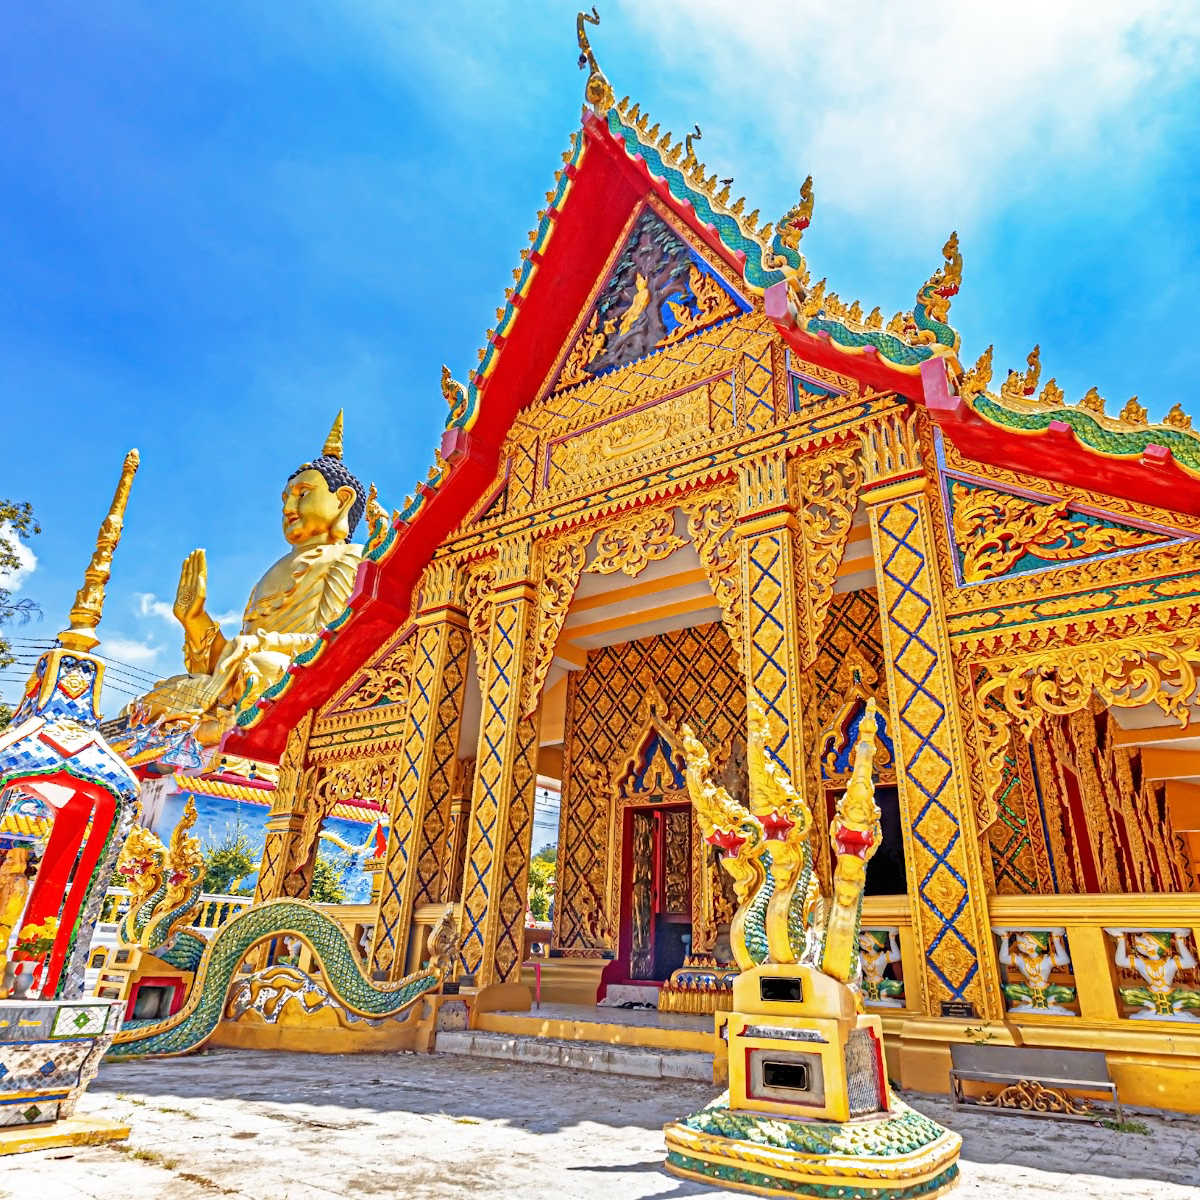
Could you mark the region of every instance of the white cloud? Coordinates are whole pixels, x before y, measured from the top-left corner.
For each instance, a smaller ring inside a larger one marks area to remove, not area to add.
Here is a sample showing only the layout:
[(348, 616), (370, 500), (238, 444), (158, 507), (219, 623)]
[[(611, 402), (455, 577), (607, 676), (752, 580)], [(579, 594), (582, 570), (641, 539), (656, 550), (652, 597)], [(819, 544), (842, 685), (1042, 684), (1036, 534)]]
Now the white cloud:
[(1013, 0), (1001, 6), (934, 0), (916, 6), (889, 4), (830, 5), (812, 0), (693, 0), (683, 4), (625, 0), (623, 16), (657, 43), (654, 52), (665, 64), (684, 57), (689, 73), (700, 67), (710, 84), (694, 103), (704, 110), (706, 140), (727, 164), (747, 163), (760, 180), (738, 180), (758, 203), (758, 181), (779, 187), (781, 176), (794, 177), (790, 190), (811, 170), (819, 204), (897, 223), (921, 235), (940, 236), (1041, 186), (1040, 165), (1055, 171), (1096, 158), (1125, 164), (1113, 187), (1131, 186), (1135, 165), (1158, 152), (1173, 93), (1196, 72), (1200, 42), (1200, 6), (1163, 0)]
[[(163, 621), (175, 628), (179, 627), (170, 604), (160, 599), (153, 593), (135, 593), (135, 610), (141, 617), (153, 617)], [(242, 621), (242, 614), (236, 611), (229, 611), (224, 613), (216, 614), (213, 618), (226, 633), (235, 632), (240, 628)]]
[(150, 668), (157, 665), (164, 648), (149, 641), (141, 641), (119, 635), (104, 634), (100, 651), (105, 657), (131, 666)]
[(18, 561), (17, 569), (10, 571), (0, 571), (0, 587), (12, 593), (18, 592), (27, 578), (35, 571), (38, 561), (36, 554), (29, 546), (22, 542), (8, 521), (0, 524), (0, 538), (7, 542)]
[(140, 616), (153, 616), (172, 624), (176, 624), (171, 605), (158, 599), (154, 593), (135, 593), (136, 610)]

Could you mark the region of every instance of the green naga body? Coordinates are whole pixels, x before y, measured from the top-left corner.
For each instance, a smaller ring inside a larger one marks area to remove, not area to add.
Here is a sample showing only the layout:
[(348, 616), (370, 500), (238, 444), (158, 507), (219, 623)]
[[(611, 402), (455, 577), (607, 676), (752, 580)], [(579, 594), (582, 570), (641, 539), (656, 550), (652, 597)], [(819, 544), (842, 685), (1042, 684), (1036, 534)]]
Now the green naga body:
[(229, 921), (207, 945), (197, 966), (195, 980), (182, 1010), (168, 1018), (126, 1022), (113, 1043), (110, 1058), (183, 1055), (199, 1050), (218, 1028), (235, 973), (249, 952), (262, 943), (284, 936), (301, 938), (312, 951), (336, 999), (353, 1012), (371, 1018), (391, 1018), (441, 983), (441, 971), (432, 968), (414, 973), (385, 988), (378, 987), (367, 978), (345, 929), (313, 904), (298, 900), (277, 900), (253, 906)]

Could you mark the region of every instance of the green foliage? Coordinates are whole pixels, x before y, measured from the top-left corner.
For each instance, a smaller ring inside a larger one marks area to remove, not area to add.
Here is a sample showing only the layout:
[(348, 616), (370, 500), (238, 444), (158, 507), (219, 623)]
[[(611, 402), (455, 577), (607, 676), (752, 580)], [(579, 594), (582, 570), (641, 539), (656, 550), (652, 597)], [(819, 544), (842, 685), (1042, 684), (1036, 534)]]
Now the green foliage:
[(0, 732), (6, 729), (11, 722), (13, 711), (11, 707), (2, 701), (0, 701)]
[(1123, 1121), (1112, 1119), (1103, 1119), (1098, 1123), (1101, 1127), (1119, 1132), (1143, 1135), (1148, 1135), (1152, 1132), (1146, 1123), (1136, 1120), (1127, 1119)]
[(538, 921), (548, 920), (550, 905), (554, 897), (557, 848), (553, 845), (549, 845), (538, 852), (531, 860), (528, 881), (528, 905), (533, 918)]
[[(0, 499), (0, 579), (22, 566), (17, 553), (16, 538), (26, 538), (41, 532), (34, 517), (32, 507), (28, 503)], [(0, 585), (0, 625), (13, 621), (25, 622), (40, 611), (35, 603), (28, 598), (14, 599), (10, 590)], [(11, 647), (7, 639), (0, 635), (0, 669), (13, 663)], [(0, 728), (9, 723), (5, 719)]]
[(244, 829), (239, 824), (228, 830), (223, 840), (209, 846), (205, 853), (205, 873), (202, 888), (205, 893), (228, 895), (253, 895), (253, 889), (242, 885), (242, 880), (256, 869), (256, 860)]
[(337, 865), (322, 855), (318, 855), (314, 865), (311, 891), (309, 899), (316, 903), (339, 904), (345, 902), (345, 892), (341, 882), (341, 871)]

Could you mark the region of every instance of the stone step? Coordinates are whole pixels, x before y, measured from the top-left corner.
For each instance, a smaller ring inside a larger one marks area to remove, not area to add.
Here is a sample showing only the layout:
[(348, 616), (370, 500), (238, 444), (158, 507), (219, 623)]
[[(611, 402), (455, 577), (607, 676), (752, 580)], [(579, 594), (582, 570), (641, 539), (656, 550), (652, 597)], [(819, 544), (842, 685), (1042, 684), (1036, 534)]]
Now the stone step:
[(519, 1035), (477, 1030), (439, 1031), (436, 1044), (436, 1052), (492, 1058), (519, 1063), (559, 1066), (602, 1073), (645, 1077), (682, 1079), (713, 1082), (713, 1056), (699, 1051), (663, 1050), (648, 1047)]

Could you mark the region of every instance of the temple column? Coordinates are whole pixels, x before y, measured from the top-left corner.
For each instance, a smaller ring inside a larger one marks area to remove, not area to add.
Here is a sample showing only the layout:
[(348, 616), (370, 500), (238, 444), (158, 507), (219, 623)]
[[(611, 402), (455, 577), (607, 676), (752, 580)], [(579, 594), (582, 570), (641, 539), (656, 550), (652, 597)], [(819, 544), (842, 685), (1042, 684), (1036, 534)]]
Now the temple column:
[(478, 987), (518, 981), (522, 957), (536, 777), (537, 714), (527, 714), (527, 680), (533, 667), (529, 636), (536, 616), (536, 590), (530, 579), (532, 546), (528, 538), (501, 542), (480, 636), (482, 688), (482, 709), (469, 820), (462, 897), (461, 972), (474, 976)]
[(760, 701), (779, 739), (770, 749), (802, 795), (806, 789), (807, 767), (803, 737), (802, 656), (799, 643), (796, 590), (796, 517), (789, 500), (786, 456), (779, 448), (738, 464), (739, 512), (736, 534), (739, 543), (743, 622), (742, 661), (746, 677), (748, 699)]
[(950, 644), (945, 619), (924, 472), (908, 419), (894, 413), (864, 430), (864, 502), (868, 508), (876, 571), (890, 707), (889, 727), (893, 735), (913, 928), (926, 965), (920, 985), (929, 1015), (996, 1020), (1002, 1018), (996, 961), (968, 780), (969, 773)]
[(314, 714), (310, 709), (289, 733), (279, 765), (278, 779), (266, 825), (265, 843), (254, 894), (254, 903), (284, 897), (284, 883), (296, 843), (304, 824), (304, 805), (312, 799), (304, 795), (304, 766)]
[(415, 905), (437, 898), (454, 778), (470, 644), (464, 610), (455, 604), (455, 576), (447, 563), (433, 563), (423, 580), (421, 603), (415, 620), (416, 630), (405, 729), (398, 760), (399, 779), (389, 805), (389, 837), (384, 862), (371, 963), (375, 977), (394, 980), (405, 974), (409, 930)]

